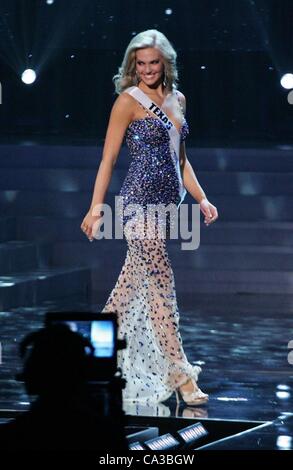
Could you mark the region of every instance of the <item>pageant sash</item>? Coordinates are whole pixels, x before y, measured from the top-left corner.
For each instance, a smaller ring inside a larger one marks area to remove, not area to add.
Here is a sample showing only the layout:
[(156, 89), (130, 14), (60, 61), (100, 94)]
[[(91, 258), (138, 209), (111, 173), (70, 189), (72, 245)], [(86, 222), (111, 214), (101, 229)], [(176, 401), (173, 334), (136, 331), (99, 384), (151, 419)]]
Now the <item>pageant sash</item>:
[(132, 96), (159, 119), (161, 121), (168, 132), (170, 139), (170, 151), (172, 159), (176, 172), (178, 178), (179, 186), (180, 201), (178, 207), (182, 202), (186, 194), (186, 190), (183, 184), (180, 168), (180, 134), (177, 129), (173, 123), (157, 104), (150, 99), (141, 89), (136, 86), (132, 86), (124, 90)]

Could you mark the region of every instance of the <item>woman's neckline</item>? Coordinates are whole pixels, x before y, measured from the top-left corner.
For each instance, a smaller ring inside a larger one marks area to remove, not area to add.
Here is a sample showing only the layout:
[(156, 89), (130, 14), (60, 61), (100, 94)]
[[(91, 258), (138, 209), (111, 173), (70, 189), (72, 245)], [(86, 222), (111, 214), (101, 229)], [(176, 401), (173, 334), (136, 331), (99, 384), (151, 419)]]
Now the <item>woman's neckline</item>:
[[(128, 129), (133, 124), (136, 122), (142, 121), (147, 119), (151, 119), (151, 120), (160, 122), (165, 130), (166, 128), (161, 120), (157, 118), (150, 116), (144, 116), (146, 117), (139, 118), (132, 120), (128, 126)], [(176, 127), (176, 129), (180, 135), (181, 134), (184, 124), (186, 120), (185, 116), (184, 115), (182, 124), (179, 129), (179, 131)], [(173, 124), (174, 126), (175, 128), (175, 124)]]
[[(182, 123), (179, 127), (178, 129), (177, 125), (176, 127), (177, 121), (175, 125), (175, 121), (169, 117), (165, 111), (163, 111), (175, 128), (180, 135), (180, 131), (181, 132), (185, 119), (186, 120), (184, 115), (182, 112), (183, 116)], [(157, 106), (162, 109), (161, 107), (164, 103), (166, 99), (172, 92), (167, 93), (163, 102), (161, 106), (159, 106), (159, 104), (147, 95), (142, 89), (137, 86), (135, 87), (137, 88), (143, 93)], [(158, 118), (150, 116), (146, 116), (146, 117), (133, 120), (130, 124), (133, 122), (145, 119), (145, 118), (149, 118), (154, 119), (160, 121)]]

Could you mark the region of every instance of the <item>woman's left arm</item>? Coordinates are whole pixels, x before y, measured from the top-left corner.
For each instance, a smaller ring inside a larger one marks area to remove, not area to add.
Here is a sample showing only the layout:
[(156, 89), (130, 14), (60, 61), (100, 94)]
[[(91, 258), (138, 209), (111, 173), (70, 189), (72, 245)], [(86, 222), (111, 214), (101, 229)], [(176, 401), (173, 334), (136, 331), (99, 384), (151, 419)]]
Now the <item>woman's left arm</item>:
[[(208, 201), (207, 197), (197, 178), (191, 165), (187, 157), (186, 153), (185, 142), (183, 141), (180, 145), (180, 165), (183, 182), (185, 188), (196, 201), (200, 204), (200, 208), (203, 213), (205, 217), (204, 223), (208, 225), (213, 222), (218, 218), (218, 212), (216, 207)], [(184, 96), (181, 92), (180, 99), (183, 109), (184, 115), (186, 108), (186, 101)]]

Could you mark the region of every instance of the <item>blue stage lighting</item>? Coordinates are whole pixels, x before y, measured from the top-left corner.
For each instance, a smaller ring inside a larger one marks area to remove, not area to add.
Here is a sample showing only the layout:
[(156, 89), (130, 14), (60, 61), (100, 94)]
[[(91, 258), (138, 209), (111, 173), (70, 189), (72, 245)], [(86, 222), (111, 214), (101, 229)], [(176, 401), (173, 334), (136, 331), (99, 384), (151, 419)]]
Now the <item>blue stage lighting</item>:
[(146, 450), (146, 448), (139, 442), (137, 441), (129, 444), (129, 449), (132, 450)]
[(200, 438), (205, 436), (209, 433), (208, 432), (200, 422), (193, 424), (178, 431), (177, 432), (177, 433), (187, 446), (188, 445), (189, 445)]
[(169, 450), (177, 448), (180, 444), (179, 440), (177, 439), (169, 433), (149, 440), (144, 443), (147, 447), (148, 449), (156, 451), (157, 450)]

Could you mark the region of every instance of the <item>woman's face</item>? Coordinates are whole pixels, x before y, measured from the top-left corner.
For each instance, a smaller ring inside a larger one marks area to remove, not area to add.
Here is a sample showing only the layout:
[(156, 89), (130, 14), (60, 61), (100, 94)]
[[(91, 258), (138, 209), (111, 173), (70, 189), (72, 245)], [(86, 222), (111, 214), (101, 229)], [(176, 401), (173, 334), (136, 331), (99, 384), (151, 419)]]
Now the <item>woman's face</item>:
[(140, 49), (136, 50), (136, 69), (137, 73), (140, 78), (147, 86), (151, 86), (156, 84), (162, 80), (164, 69), (164, 65), (162, 57), (160, 52), (158, 49), (151, 47)]

